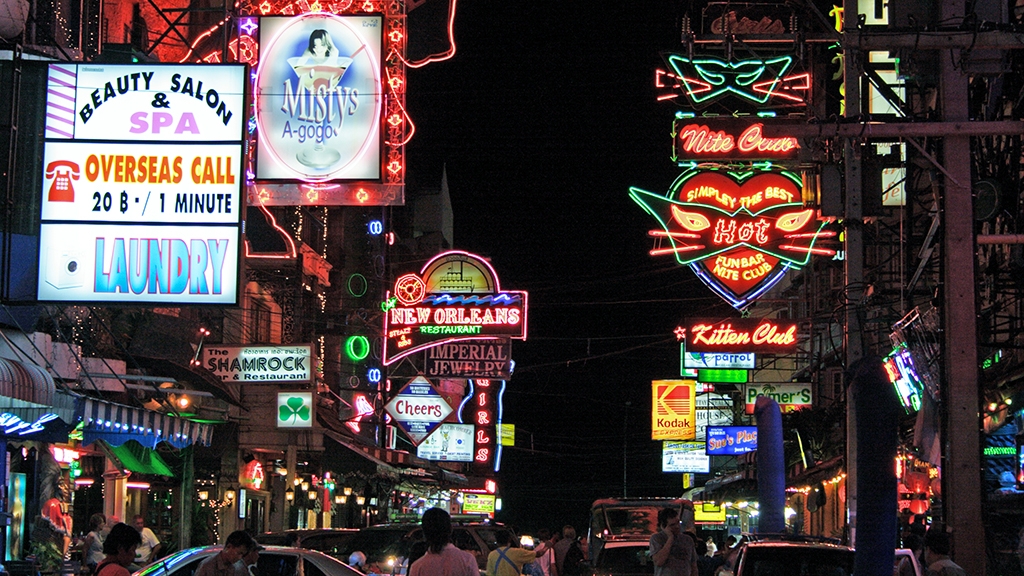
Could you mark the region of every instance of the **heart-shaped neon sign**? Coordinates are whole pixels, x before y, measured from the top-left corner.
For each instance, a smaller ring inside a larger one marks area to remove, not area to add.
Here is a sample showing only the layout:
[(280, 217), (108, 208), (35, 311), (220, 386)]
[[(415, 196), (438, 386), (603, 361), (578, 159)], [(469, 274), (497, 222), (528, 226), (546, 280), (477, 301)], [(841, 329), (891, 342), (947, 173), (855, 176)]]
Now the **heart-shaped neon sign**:
[(780, 280), (788, 269), (806, 266), (812, 254), (835, 255), (834, 250), (814, 246), (818, 238), (835, 235), (823, 230), (825, 223), (817, 219), (815, 211), (802, 203), (800, 182), (794, 177), (776, 172), (732, 174), (716, 171), (693, 171), (683, 175), (672, 185), (666, 195), (659, 195), (631, 187), (630, 196), (658, 221), (662, 228), (649, 231), (656, 240), (652, 255), (673, 255), (680, 264), (691, 266), (701, 279), (736, 308), (743, 308)]

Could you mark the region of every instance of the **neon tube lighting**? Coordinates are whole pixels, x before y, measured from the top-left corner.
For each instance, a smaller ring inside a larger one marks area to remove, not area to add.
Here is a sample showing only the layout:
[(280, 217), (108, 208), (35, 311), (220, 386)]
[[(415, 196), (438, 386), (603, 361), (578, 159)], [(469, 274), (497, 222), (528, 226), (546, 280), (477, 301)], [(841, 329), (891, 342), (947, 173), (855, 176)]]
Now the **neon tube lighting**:
[(797, 246), (785, 245), (780, 245), (778, 249), (819, 255), (828, 256), (832, 256), (836, 253), (834, 250), (819, 248)]
[(698, 234), (679, 232), (669, 232), (665, 230), (651, 230), (647, 233), (651, 236), (658, 237), (687, 238), (692, 239), (699, 239), (701, 236)]
[(444, 52), (432, 55), (419, 61), (411, 62), (407, 61), (402, 55), (395, 52), (396, 57), (409, 68), (419, 68), (434, 62), (441, 62), (452, 58), (456, 53), (456, 45), (453, 32), (455, 15), (456, 13), (457, 0), (449, 0), (449, 14), (447, 28), (449, 43), (449, 48)]
[(669, 254), (673, 254), (690, 251), (704, 249), (705, 245), (693, 245), (691, 246), (682, 246), (670, 248), (657, 249), (653, 249), (649, 252), (651, 256), (657, 256)]

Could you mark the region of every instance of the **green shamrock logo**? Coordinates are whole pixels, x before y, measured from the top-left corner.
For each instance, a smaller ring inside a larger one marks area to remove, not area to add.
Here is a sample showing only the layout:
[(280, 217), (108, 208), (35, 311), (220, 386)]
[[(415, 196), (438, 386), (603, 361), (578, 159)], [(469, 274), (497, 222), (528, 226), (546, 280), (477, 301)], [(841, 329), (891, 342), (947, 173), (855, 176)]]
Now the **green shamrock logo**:
[(310, 408), (305, 405), (302, 397), (289, 397), (285, 405), (279, 407), (279, 420), (286, 423), (290, 420), (296, 421), (299, 419), (306, 421), (310, 420)]

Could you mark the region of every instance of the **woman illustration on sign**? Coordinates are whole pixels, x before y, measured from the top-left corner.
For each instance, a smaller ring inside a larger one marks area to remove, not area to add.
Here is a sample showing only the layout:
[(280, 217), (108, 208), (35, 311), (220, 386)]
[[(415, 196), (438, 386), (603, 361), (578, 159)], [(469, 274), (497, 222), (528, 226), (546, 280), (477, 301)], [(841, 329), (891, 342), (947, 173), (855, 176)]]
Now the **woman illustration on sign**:
[[(351, 57), (340, 57), (328, 31), (324, 29), (315, 29), (310, 34), (307, 48), (302, 56), (287, 59), (299, 79), (299, 85), (309, 94), (317, 94), (329, 100), (352, 61)], [(297, 160), (304, 165), (314, 168), (321, 169), (330, 167), (341, 159), (341, 154), (333, 148), (326, 148), (321, 138), (317, 137), (312, 145), (305, 148), (296, 154)], [(329, 121), (329, 115), (314, 114), (316, 123)], [(339, 123), (345, 117), (339, 113)]]

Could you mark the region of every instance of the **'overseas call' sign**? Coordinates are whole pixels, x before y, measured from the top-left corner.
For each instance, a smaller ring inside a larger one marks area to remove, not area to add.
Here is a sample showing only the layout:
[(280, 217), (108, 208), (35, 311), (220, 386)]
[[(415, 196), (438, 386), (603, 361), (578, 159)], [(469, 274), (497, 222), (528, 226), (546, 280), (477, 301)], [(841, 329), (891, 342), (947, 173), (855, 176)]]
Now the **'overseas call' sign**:
[(174, 304), (235, 304), (238, 299), (241, 221), (243, 208), (244, 65), (120, 65), (62, 63), (49, 65), (41, 203), (41, 225), (37, 298), (42, 301)]

